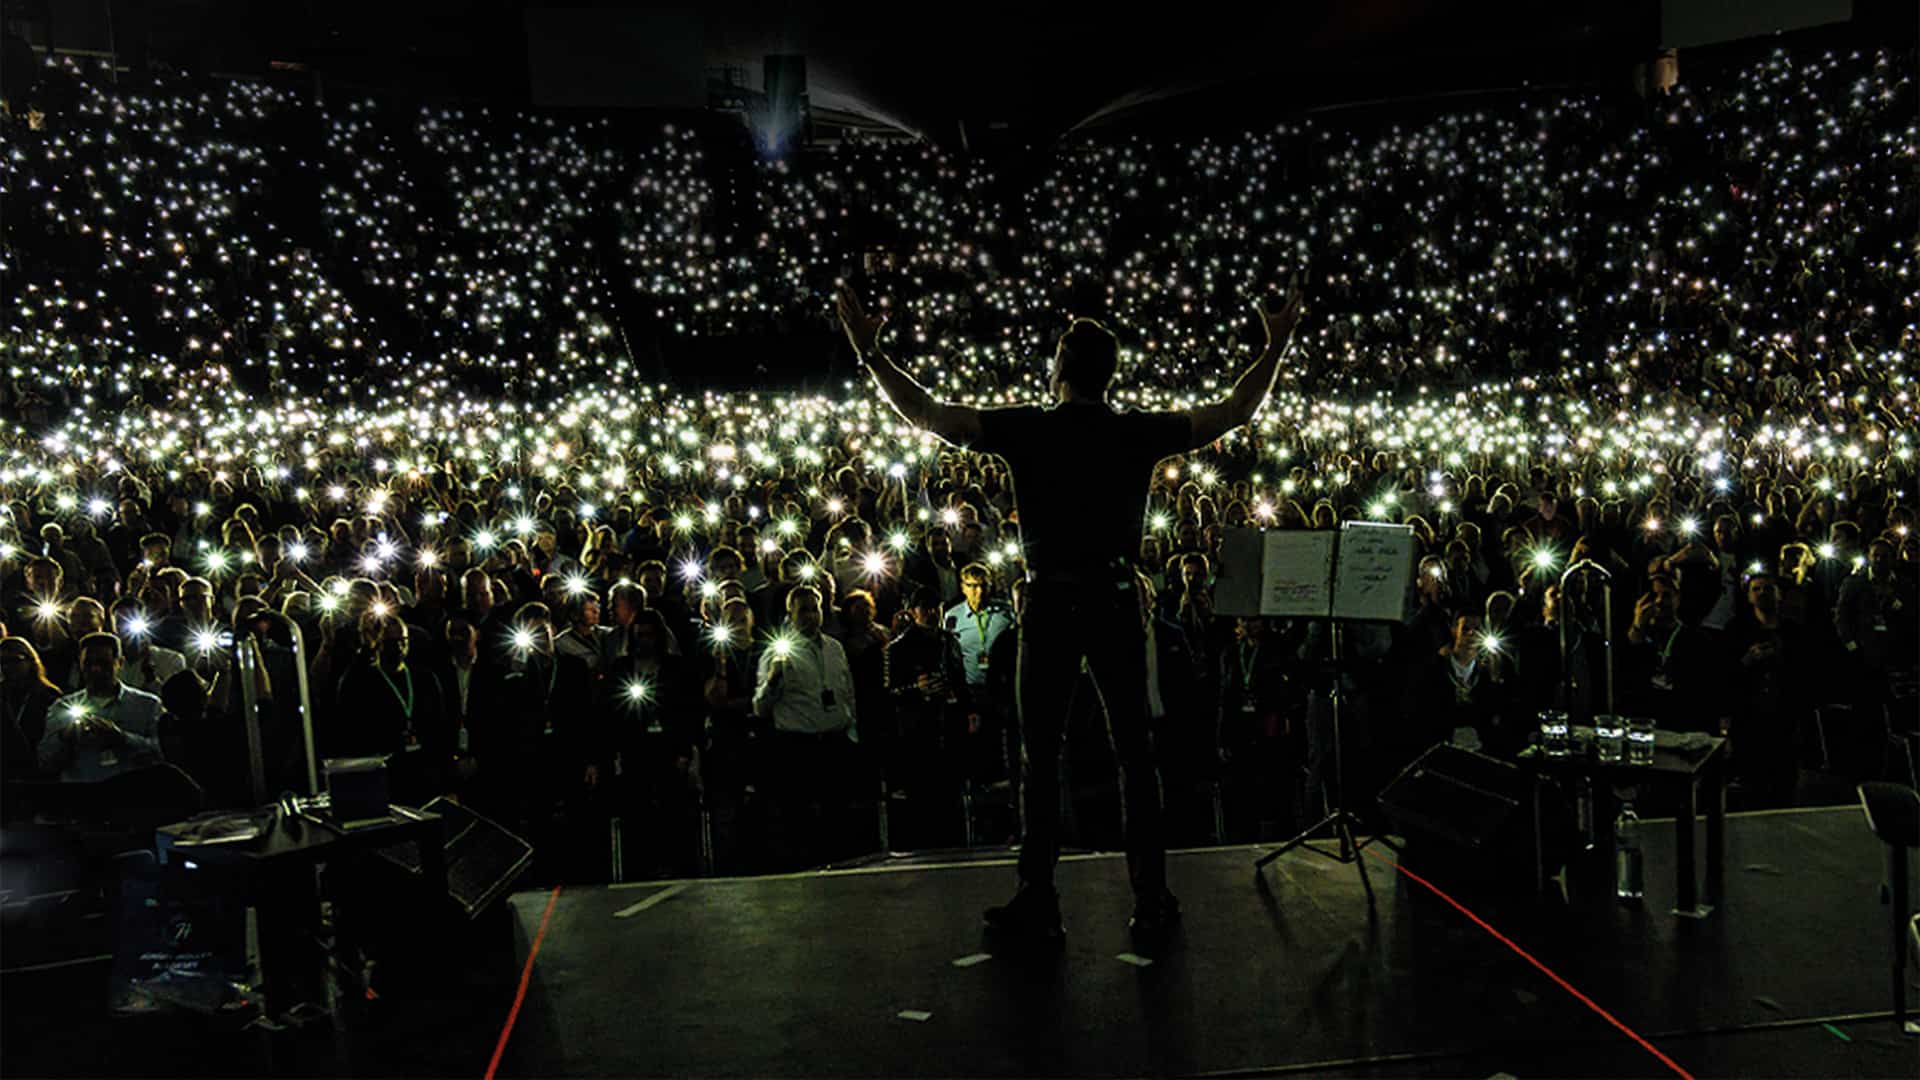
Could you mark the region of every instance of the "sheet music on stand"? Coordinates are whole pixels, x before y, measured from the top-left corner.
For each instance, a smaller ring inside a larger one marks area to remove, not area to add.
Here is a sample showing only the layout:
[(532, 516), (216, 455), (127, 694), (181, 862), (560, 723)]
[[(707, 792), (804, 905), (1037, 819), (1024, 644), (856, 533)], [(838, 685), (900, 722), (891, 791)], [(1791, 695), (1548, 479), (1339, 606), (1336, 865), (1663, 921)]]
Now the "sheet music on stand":
[(1221, 566), (1215, 585), (1215, 611), (1228, 616), (1335, 618), (1369, 621), (1399, 621), (1405, 618), (1414, 567), (1415, 539), (1410, 526), (1348, 521), (1339, 531), (1229, 529), (1223, 540)]
[(1351, 521), (1343, 524), (1339, 534), (1338, 557), (1332, 587), (1331, 615), (1336, 618), (1367, 621), (1403, 621), (1406, 616), (1415, 563), (1415, 537), (1411, 526)]

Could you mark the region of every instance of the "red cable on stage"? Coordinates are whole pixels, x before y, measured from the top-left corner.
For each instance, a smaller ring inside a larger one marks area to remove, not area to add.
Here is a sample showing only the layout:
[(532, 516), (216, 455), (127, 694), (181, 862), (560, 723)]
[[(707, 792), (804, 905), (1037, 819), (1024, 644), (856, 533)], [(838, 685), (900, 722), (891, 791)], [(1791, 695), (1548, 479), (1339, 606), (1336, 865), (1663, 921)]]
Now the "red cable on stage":
[(1404, 867), (1396, 861), (1362, 848), (1365, 852), (1432, 892), (1525, 960), (1578, 1000), (1641, 1046), (1684, 1080), (1694, 1080), (1693, 1075), (1663, 1052), (1506, 936), (1437, 886)]
[(493, 1080), (523, 1004), (530, 981), (534, 963), (546, 934), (554, 907), (561, 890), (561, 886), (555, 886), (550, 895), (540, 926), (532, 943), (523, 970), (512, 1006), (503, 1026), (492, 1057), (485, 1074), (485, 1080)]

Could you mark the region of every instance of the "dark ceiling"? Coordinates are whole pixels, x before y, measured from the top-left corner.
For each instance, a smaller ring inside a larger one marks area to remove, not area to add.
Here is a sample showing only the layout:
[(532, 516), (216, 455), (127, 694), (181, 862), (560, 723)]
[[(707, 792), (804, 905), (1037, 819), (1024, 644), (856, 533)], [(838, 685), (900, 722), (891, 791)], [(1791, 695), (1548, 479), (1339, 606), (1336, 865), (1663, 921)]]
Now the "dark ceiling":
[(246, 72), (289, 60), (305, 63), (337, 82), (435, 96), (528, 100), (526, 17), (529, 9), (621, 9), (641, 21), (671, 11), (700, 20), (711, 52), (753, 59), (767, 52), (804, 52), (816, 98), (853, 103), (944, 140), (963, 122), (978, 131), (1001, 124), (1029, 136), (1054, 136), (1130, 97), (1205, 88), (1217, 106), (1278, 112), (1313, 104), (1534, 82), (1620, 79), (1628, 62), (1646, 57), (1658, 38), (1658, 7), (1652, 0), (1300, 0), (1290, 3), (1173, 2), (1154, 6), (1063, 2), (932, 4), (852, 2), (609, 4), (532, 0), (111, 0), (82, 5), (56, 0), (4, 0), (11, 27), (43, 21), (65, 44), (103, 47), (103, 29), (124, 59), (144, 47), (151, 57), (191, 68)]

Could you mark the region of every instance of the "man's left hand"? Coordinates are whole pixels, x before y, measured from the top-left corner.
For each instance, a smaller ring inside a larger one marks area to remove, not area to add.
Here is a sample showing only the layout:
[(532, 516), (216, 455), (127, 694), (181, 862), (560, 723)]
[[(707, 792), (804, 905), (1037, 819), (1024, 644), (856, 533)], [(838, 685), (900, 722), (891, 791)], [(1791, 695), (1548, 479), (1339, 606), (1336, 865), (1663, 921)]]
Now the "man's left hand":
[(878, 334), (888, 320), (886, 315), (871, 315), (867, 313), (857, 296), (849, 286), (842, 285), (838, 290), (836, 300), (836, 309), (842, 326), (855, 352), (863, 358), (876, 347)]

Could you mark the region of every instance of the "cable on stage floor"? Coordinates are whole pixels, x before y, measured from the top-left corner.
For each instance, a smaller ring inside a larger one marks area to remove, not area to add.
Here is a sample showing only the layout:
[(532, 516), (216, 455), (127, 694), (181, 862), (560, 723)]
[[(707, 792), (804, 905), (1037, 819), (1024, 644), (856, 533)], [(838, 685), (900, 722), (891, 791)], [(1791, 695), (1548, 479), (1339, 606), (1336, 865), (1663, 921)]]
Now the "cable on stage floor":
[(1397, 861), (1363, 847), (1364, 853), (1391, 867), (1404, 876), (1430, 891), (1488, 933), (1579, 1001), (1646, 1050), (1684, 1080), (1694, 1080), (1693, 1075), (1650, 1042), (1475, 913), (1436, 885), (1403, 866)]
[(530, 982), (534, 964), (546, 935), (555, 904), (561, 891), (561, 886), (555, 886), (550, 894), (539, 928), (530, 947), (512, 1006), (505, 1021), (485, 1074), (485, 1080), (493, 1080), (524, 1002)]

